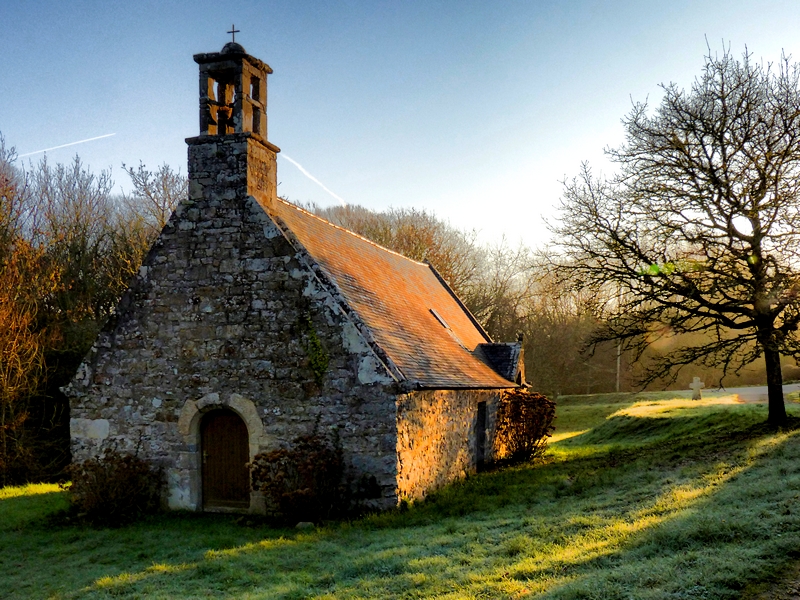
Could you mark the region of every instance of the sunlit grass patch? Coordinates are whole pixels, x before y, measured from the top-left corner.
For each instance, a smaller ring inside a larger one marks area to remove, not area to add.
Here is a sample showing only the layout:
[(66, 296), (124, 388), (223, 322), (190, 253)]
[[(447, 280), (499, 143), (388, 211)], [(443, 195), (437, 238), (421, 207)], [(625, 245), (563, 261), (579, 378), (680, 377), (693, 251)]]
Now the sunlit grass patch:
[(112, 576), (104, 576), (97, 579), (91, 587), (84, 590), (87, 592), (93, 588), (95, 589), (112, 591), (115, 595), (119, 595), (119, 589), (130, 586), (154, 575), (167, 575), (174, 574), (191, 569), (197, 568), (197, 564), (190, 564), (184, 563), (173, 565), (162, 563), (152, 565), (139, 572), (125, 572)]
[(556, 399), (556, 409), (555, 430), (551, 442), (559, 441), (585, 432), (597, 426), (599, 422), (621, 409), (631, 405), (639, 400), (639, 395), (632, 393), (620, 393), (585, 396), (561, 396)]
[(68, 503), (65, 492), (61, 490), (57, 484), (28, 484), (21, 486), (11, 486), (0, 488), (0, 532), (21, 527), (30, 522), (41, 520), (44, 516), (67, 509)]
[(31, 483), (21, 486), (9, 486), (0, 488), (0, 500), (24, 496), (29, 496), (60, 492), (61, 490), (58, 484), (44, 483)]
[(139, 581), (148, 576), (148, 572), (146, 570), (138, 573), (130, 573), (126, 572), (115, 576), (108, 576), (100, 577), (95, 583), (96, 588), (105, 589), (128, 585)]
[(280, 548), (291, 552), (291, 547), (302, 541), (311, 539), (307, 534), (303, 534), (296, 539), (291, 540), (280, 537), (276, 539), (263, 540), (234, 547), (222, 549), (212, 549), (205, 552), (204, 557), (207, 560), (213, 560), (232, 557), (245, 553), (250, 553), (267, 550), (272, 550)]
[(147, 572), (156, 573), (176, 573), (191, 568), (192, 565), (184, 564), (173, 565), (167, 564), (154, 564), (147, 568)]
[(654, 401), (640, 401), (612, 413), (608, 418), (619, 416), (646, 417), (663, 417), (677, 414), (685, 411), (689, 411), (716, 406), (743, 404), (736, 394), (724, 396), (704, 398), (700, 400), (694, 400), (682, 398)]
[(552, 434), (548, 440), (549, 443), (554, 443), (573, 437), (589, 432), (588, 428), (583, 430), (570, 431), (558, 432)]

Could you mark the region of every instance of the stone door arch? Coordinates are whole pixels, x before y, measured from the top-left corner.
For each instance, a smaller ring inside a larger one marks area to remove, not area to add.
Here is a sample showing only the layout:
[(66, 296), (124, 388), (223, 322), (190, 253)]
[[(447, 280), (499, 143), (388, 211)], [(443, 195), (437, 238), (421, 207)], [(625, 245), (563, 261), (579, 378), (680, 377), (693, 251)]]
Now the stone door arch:
[(200, 423), (202, 500), (204, 509), (227, 508), (247, 509), (250, 505), (250, 478), (247, 466), (249, 459), (249, 438), (246, 423), (233, 411), (224, 407), (204, 413)]
[[(246, 425), (248, 444), (248, 462), (253, 460), (256, 454), (266, 448), (275, 447), (275, 442), (271, 437), (266, 435), (256, 407), (252, 401), (236, 393), (232, 393), (222, 397), (217, 393), (210, 393), (197, 400), (189, 400), (184, 403), (178, 422), (178, 429), (183, 441), (183, 450), (180, 455), (178, 464), (167, 471), (169, 491), (168, 501), (170, 508), (178, 509), (203, 510), (202, 475), (201, 424), (206, 414), (219, 410), (229, 410), (237, 415)], [(264, 509), (262, 492), (250, 492), (250, 512), (264, 513)], [(222, 506), (216, 510), (225, 510)]]

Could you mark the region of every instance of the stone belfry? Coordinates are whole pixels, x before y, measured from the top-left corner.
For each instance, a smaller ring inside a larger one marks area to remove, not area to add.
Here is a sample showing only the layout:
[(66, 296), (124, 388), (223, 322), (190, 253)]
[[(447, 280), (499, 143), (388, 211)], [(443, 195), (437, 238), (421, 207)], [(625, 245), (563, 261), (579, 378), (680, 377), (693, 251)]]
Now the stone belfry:
[(199, 107), (200, 135), (186, 140), (188, 147), (189, 198), (196, 201), (213, 197), (231, 199), (252, 196), (267, 210), (273, 207), (277, 194), (276, 155), (281, 150), (267, 140), (267, 76), (273, 72), (269, 65), (248, 54), (239, 43), (227, 42), (220, 52), (195, 54), (193, 58), (199, 65)]

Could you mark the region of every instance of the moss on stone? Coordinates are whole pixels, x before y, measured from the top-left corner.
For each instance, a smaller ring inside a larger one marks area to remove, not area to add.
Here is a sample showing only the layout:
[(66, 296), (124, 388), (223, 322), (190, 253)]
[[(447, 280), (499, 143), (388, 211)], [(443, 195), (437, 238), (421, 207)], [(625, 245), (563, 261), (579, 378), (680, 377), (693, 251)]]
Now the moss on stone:
[(329, 355), (322, 343), (314, 327), (310, 314), (305, 314), (303, 325), (306, 331), (307, 339), (306, 349), (309, 359), (309, 365), (314, 375), (315, 382), (321, 387), (329, 365)]

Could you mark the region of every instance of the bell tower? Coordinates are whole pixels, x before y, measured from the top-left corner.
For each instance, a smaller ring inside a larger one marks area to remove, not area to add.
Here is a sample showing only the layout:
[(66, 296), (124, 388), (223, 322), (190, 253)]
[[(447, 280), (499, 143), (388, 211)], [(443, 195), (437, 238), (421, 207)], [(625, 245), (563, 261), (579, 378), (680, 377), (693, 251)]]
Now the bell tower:
[(193, 58), (199, 64), (200, 86), (200, 135), (224, 135), (232, 133), (251, 132), (267, 140), (266, 100), (267, 96), (267, 75), (272, 73), (272, 69), (265, 63), (247, 54), (242, 46), (235, 42), (228, 42), (219, 53), (196, 54)]
[(281, 150), (267, 140), (267, 76), (273, 72), (269, 65), (248, 54), (240, 44), (230, 41), (219, 52), (195, 54), (193, 58), (199, 66), (199, 136), (187, 139), (189, 158), (190, 199), (196, 200), (211, 195), (229, 197), (253, 196), (265, 209), (269, 209), (275, 202), (277, 192), (276, 155)]

